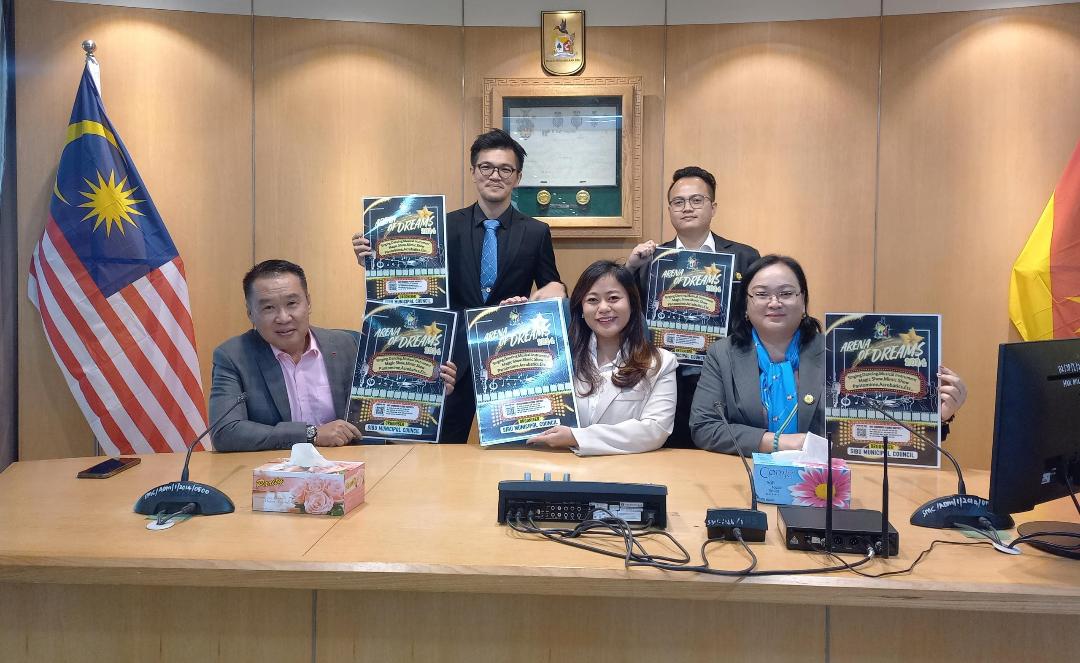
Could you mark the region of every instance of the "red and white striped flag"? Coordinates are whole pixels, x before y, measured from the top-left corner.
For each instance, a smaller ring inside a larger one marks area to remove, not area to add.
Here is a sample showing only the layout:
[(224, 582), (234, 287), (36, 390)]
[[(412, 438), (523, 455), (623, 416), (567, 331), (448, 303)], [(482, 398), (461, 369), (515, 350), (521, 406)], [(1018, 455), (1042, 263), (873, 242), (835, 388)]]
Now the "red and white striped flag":
[(103, 450), (110, 455), (180, 451), (206, 427), (206, 413), (183, 263), (123, 143), (106, 115), (89, 62), (79, 87), (60, 160), (45, 230), (33, 253), (29, 275), (28, 295), (41, 316), (49, 343), (70, 388)]

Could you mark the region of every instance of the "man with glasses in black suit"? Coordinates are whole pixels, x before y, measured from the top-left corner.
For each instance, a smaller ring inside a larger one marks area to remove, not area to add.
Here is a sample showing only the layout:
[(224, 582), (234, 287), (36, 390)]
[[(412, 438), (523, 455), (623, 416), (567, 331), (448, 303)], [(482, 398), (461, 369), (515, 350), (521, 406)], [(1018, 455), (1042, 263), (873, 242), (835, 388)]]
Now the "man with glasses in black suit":
[[(637, 273), (640, 294), (644, 302), (648, 292), (648, 273), (652, 258), (658, 248), (672, 248), (735, 254), (732, 300), (741, 295), (742, 274), (760, 257), (758, 250), (748, 245), (729, 240), (711, 231), (711, 224), (717, 205), (715, 199), (716, 179), (709, 171), (697, 166), (688, 166), (675, 171), (667, 194), (669, 219), (676, 232), (676, 238), (658, 245), (653, 239), (636, 246), (627, 258), (626, 265)], [(674, 429), (664, 446), (680, 448), (695, 448), (688, 425), (691, 406), (700, 373), (700, 367), (680, 365), (677, 370), (677, 405)]]
[[(520, 181), (526, 151), (505, 130), (493, 129), (476, 138), (470, 149), (470, 168), (477, 195), (476, 203), (447, 214), (447, 252), (449, 263), (450, 308), (459, 313), (454, 352), (458, 380), (453, 393), (445, 401), (440, 443), (463, 443), (467, 441), (475, 412), (471, 364), (468, 354), (465, 309), (496, 305), (508, 300), (539, 299), (566, 297), (556, 264), (549, 225), (521, 213), (511, 205), (511, 193)], [(352, 237), (354, 251), (360, 264), (371, 251), (370, 243), (360, 232)]]

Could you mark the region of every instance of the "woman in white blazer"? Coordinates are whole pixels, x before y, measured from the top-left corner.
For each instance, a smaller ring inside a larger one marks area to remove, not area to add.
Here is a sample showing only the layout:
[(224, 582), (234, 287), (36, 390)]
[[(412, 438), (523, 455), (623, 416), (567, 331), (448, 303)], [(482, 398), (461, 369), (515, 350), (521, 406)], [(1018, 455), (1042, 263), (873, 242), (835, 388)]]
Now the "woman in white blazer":
[(542, 444), (555, 448), (568, 448), (580, 455), (624, 454), (651, 451), (661, 447), (672, 430), (676, 403), (676, 358), (670, 351), (656, 348), (649, 342), (640, 299), (632, 272), (615, 262), (604, 260), (593, 263), (581, 275), (570, 298), (571, 319), (568, 332), (573, 363), (575, 388), (578, 398), (578, 427), (557, 426), (529, 439), (529, 444)]

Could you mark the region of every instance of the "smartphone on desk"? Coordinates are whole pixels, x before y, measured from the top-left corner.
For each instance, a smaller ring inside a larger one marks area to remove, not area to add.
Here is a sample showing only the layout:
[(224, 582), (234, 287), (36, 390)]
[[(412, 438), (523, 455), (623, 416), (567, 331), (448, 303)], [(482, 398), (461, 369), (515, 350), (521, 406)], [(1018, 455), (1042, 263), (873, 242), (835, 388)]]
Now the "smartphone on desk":
[(101, 479), (108, 478), (140, 463), (141, 458), (121, 458), (110, 458), (89, 468), (78, 473), (77, 478), (90, 478)]

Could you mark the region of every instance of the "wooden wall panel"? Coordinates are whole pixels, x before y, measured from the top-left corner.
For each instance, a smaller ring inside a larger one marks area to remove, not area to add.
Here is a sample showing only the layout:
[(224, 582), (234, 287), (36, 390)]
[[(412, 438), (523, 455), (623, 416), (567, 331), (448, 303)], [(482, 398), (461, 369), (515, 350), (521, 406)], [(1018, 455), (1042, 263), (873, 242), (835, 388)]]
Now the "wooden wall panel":
[[(765, 251), (789, 252), (804, 261), (811, 281), (813, 314), (842, 309), (941, 311), (945, 316), (945, 359), (971, 383), (972, 395), (951, 443), (968, 465), (989, 464), (996, 344), (1014, 334), (1005, 314), (1009, 269), (1055, 184), (1080, 131), (1076, 102), (1080, 92), (1080, 4), (1025, 9), (887, 17), (882, 36), (878, 18), (748, 24), (589, 28), (587, 75), (644, 77), (644, 237), (671, 238), (663, 196), (673, 168), (695, 162), (717, 173), (719, 209), (713, 229)], [(209, 386), (210, 352), (218, 342), (248, 327), (238, 282), (253, 260), (279, 256), (299, 261), (309, 271), (317, 323), (356, 328), (364, 294), (347, 239), (358, 226), (363, 194), (445, 191), (449, 209), (474, 200), (465, 151), (480, 127), (482, 78), (494, 76), (540, 76), (534, 28), (431, 27), (216, 15), (20, 0), (18, 6), (19, 292), (23, 294), (29, 253), (41, 230), (51, 181), (82, 62), (79, 41), (93, 36), (100, 44), (105, 100), (187, 262), (205, 388)], [(22, 458), (87, 455), (92, 439), (45, 343), (37, 315), (19, 294), (19, 438)], [(559, 268), (571, 288), (581, 270), (598, 257), (624, 257), (638, 239), (557, 239)], [(878, 40), (884, 39), (880, 209), (874, 226)]]
[[(615, 76), (642, 76), (643, 112), (642, 153), (642, 224), (644, 237), (659, 237), (662, 206), (662, 185), (666, 176), (662, 169), (663, 133), (663, 60), (664, 28), (660, 26), (637, 27), (590, 27), (587, 31), (587, 58), (583, 78)], [(465, 30), (465, 131), (461, 160), (465, 168), (462, 180), (463, 200), (467, 205), (475, 200), (475, 190), (468, 169), (468, 149), (476, 135), (490, 127), (481, 127), (483, 103), (482, 93), (483, 79), (491, 77), (545, 77), (541, 67), (537, 32), (535, 28), (469, 27)], [(600, 258), (624, 259), (642, 238), (613, 238), (607, 239), (561, 238), (554, 241), (559, 272), (570, 291), (585, 267)]]
[[(447, 194), (448, 209), (460, 207), (461, 157), (461, 28), (262, 18), (255, 18), (255, 153), (256, 261), (278, 257), (292, 260), (306, 268), (313, 302), (313, 321), (318, 325), (358, 329), (362, 320), (364, 297), (362, 274), (351, 251), (350, 236), (361, 227), (363, 196), (411, 193)], [(242, 270), (229, 277), (239, 283)]]
[(878, 309), (943, 313), (943, 360), (965, 377), (970, 387), (969, 400), (948, 442), (966, 465), (985, 468), (990, 466), (995, 395), (997, 346), (1014, 334), (1007, 311), (1010, 268), (1049, 198), (1080, 135), (1080, 4), (1038, 8), (886, 18), (884, 30), (884, 87), (876, 302)]
[[(904, 663), (910, 661), (1065, 661), (1075, 657), (1076, 635), (1080, 620), (1076, 615), (1025, 614), (947, 610), (913, 610), (898, 608), (877, 610), (869, 620), (865, 608), (830, 607), (829, 637), (831, 661), (835, 663)], [(890, 628), (894, 624), (903, 624), (903, 629)]]
[(313, 648), (313, 591), (304, 590), (29, 584), (0, 584), (0, 648), (7, 663), (32, 663), (40, 661), (108, 661), (112, 663), (183, 662), (194, 660), (221, 663), (248, 661), (292, 663), (311, 659)]
[[(713, 221), (714, 230), (723, 236), (755, 246), (763, 254), (777, 252), (793, 255), (805, 266), (811, 290), (811, 313), (820, 317), (827, 310), (867, 308), (871, 305), (875, 137), (879, 31), (876, 18), (778, 23), (670, 27), (668, 39), (665, 173), (688, 164), (699, 164), (716, 175), (718, 209)], [(675, 236), (669, 222), (664, 222), (664, 239)]]
[(243, 328), (245, 319), (238, 295), (221, 284), (251, 259), (251, 154), (250, 17), (21, 0), (17, 3), (16, 56), (17, 60), (19, 304), (19, 451), (21, 459), (92, 455), (94, 440), (50, 352), (37, 314), (24, 294), (30, 253), (41, 234), (49, 205), (51, 186), (84, 61), (80, 43), (88, 37), (98, 41), (104, 102), (110, 117), (125, 142), (185, 262), (205, 391), (209, 391), (210, 353), (219, 341)]
[(343, 661), (411, 662), (420, 660), (441, 663), (484, 661), (613, 663), (629, 660), (701, 663), (721, 660), (746, 661), (762, 657), (763, 641), (768, 641), (769, 661), (825, 661), (824, 607), (647, 599), (563, 597), (384, 592), (319, 591), (317, 599), (317, 662), (324, 663)]

